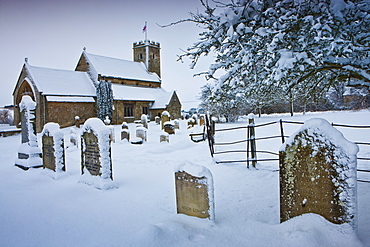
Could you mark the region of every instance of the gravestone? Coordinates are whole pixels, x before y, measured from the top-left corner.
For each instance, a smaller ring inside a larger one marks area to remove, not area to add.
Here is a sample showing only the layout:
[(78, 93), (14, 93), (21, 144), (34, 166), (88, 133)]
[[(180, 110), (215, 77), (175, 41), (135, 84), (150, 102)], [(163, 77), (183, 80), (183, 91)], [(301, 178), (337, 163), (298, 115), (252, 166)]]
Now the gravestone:
[(160, 143), (165, 142), (169, 142), (169, 134), (167, 132), (163, 132), (160, 136)]
[(204, 167), (195, 165), (190, 163), (185, 163), (180, 166), (175, 173), (176, 198), (177, 212), (179, 214), (184, 214), (190, 216), (194, 216), (200, 218), (207, 218), (213, 220), (214, 218), (214, 202), (213, 179), (212, 175), (208, 169)]
[(70, 143), (71, 143), (75, 146), (77, 146), (77, 135), (74, 129), (72, 128), (71, 127), (70, 134)]
[(129, 127), (127, 123), (128, 122), (123, 122), (121, 126), (121, 129), (129, 129)]
[(305, 122), (303, 126), (294, 136), (290, 137), (282, 147), (280, 151), (280, 218), (282, 222), (305, 213), (315, 213), (322, 216), (331, 222), (336, 224), (349, 223), (355, 228), (356, 214), (356, 185), (357, 181), (356, 172), (357, 167), (356, 157), (358, 150), (358, 146), (346, 140), (340, 132), (333, 127), (325, 119), (312, 119)]
[(161, 118), (159, 116), (155, 116), (155, 121), (156, 125), (159, 125), (161, 121)]
[(174, 125), (175, 129), (180, 129), (180, 123), (178, 119), (177, 119), (175, 120), (174, 121)]
[(89, 118), (85, 123), (81, 132), (81, 164), (82, 174), (87, 171), (94, 176), (101, 176), (104, 180), (109, 178), (113, 181), (112, 170), (111, 148), (110, 133), (111, 133), (109, 129), (100, 119), (96, 118)]
[(168, 122), (169, 120), (170, 122), (170, 115), (168, 111), (164, 111), (162, 112), (161, 123), (161, 128), (163, 131), (164, 127), (164, 123)]
[(143, 114), (142, 113), (141, 119), (141, 123), (143, 126), (144, 127), (147, 129), (148, 129), (148, 120), (147, 115)]
[(136, 129), (136, 137), (140, 138), (144, 141), (146, 142), (147, 140), (147, 130), (146, 128), (142, 126), (138, 126)]
[(188, 125), (188, 129), (189, 129), (195, 126), (195, 120), (192, 118), (190, 118), (187, 123)]
[(169, 122), (165, 122), (164, 125), (164, 131), (168, 133), (169, 134), (175, 134), (175, 128), (173, 123), (172, 125), (172, 123), (168, 121)]
[(39, 148), (37, 140), (37, 136), (35, 126), (35, 116), (36, 104), (29, 95), (24, 95), (20, 103), (21, 121), (21, 144), (18, 150), (18, 157), (15, 161), (15, 165), (27, 171), (30, 168), (37, 168), (42, 167), (41, 149)]
[(205, 125), (205, 116), (206, 115), (202, 114), (201, 113), (199, 121), (199, 125), (201, 126)]
[(128, 129), (122, 129), (121, 132), (121, 140), (125, 140), (129, 141), (130, 139), (130, 134)]
[(80, 118), (79, 116), (75, 116), (75, 127), (80, 128), (80, 123), (81, 125)]
[(58, 124), (54, 123), (47, 123), (44, 127), (42, 134), (42, 151), (43, 167), (54, 171), (55, 172), (60, 172), (65, 171), (65, 158), (64, 139), (64, 135), (60, 128)]

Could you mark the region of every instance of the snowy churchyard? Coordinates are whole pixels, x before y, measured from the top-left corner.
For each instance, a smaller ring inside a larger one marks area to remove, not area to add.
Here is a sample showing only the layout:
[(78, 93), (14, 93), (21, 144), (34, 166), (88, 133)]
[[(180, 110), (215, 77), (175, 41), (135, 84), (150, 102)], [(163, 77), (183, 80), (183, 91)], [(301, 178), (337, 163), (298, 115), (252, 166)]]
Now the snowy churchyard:
[[(1, 245), (6, 246), (370, 246), (370, 213), (368, 209), (370, 200), (370, 183), (353, 182), (345, 193), (351, 196), (346, 197), (350, 210), (346, 217), (353, 213), (356, 217), (356, 223), (335, 224), (316, 214), (312, 213), (289, 217), (280, 224), (280, 204), (279, 161), (258, 162), (255, 168), (248, 169), (244, 163), (216, 164), (210, 155), (207, 141), (194, 143), (190, 140), (189, 134), (202, 131), (203, 126), (196, 125), (190, 129), (186, 120), (179, 121), (180, 127), (168, 142), (160, 142), (160, 137), (163, 133), (162, 126), (152, 122), (148, 123), (147, 141), (135, 146), (125, 139), (119, 138), (123, 127), (136, 134), (136, 124), (116, 125), (113, 133), (98, 119), (90, 119), (79, 127), (63, 128), (65, 147), (65, 173), (58, 162), (59, 175), (55, 176), (53, 169), (31, 169), (25, 171), (14, 166), (21, 140), (21, 135), (0, 138), (0, 173)], [(289, 117), (285, 115), (272, 115), (255, 118), (256, 124), (282, 119), (304, 121), (313, 118), (322, 118), (330, 122), (357, 125), (368, 125), (370, 118), (369, 111), (339, 112), (311, 113)], [(306, 130), (310, 133), (318, 133), (311, 158), (322, 155), (320, 148), (329, 143), (319, 139), (330, 135), (333, 144), (342, 150), (333, 154), (341, 157), (355, 155), (356, 146), (338, 137), (338, 131), (324, 122), (317, 124), (306, 122)], [(257, 142), (257, 146), (263, 150), (286, 151), (298, 142), (304, 141), (291, 138), (282, 146), (279, 141)], [(368, 130), (338, 129), (348, 141), (369, 142)], [(246, 132), (216, 133), (216, 140), (239, 139)], [(42, 133), (51, 136), (60, 141), (61, 135), (56, 125), (48, 125)], [(256, 129), (256, 136), (266, 136), (278, 131), (276, 127)], [(233, 127), (248, 124), (248, 118), (242, 118), (238, 123), (216, 124), (216, 128)], [(335, 172), (348, 175), (354, 164), (343, 164)], [(287, 135), (296, 136), (301, 126), (291, 125), (285, 129)], [(89, 170), (98, 158), (102, 168), (93, 177)], [(362, 146), (357, 156), (370, 157), (370, 149)], [(303, 197), (297, 199), (302, 207), (312, 202), (300, 192)], [(357, 164), (360, 169), (370, 169), (369, 161), (362, 161)], [(330, 169), (310, 173), (320, 181), (326, 178), (317, 177)], [(70, 142), (70, 133), (77, 135), (77, 145)], [(359, 180), (370, 180), (367, 174), (357, 174)], [(109, 135), (116, 132), (116, 142), (111, 142)], [(287, 176), (295, 172), (298, 177), (303, 171), (287, 171)], [(43, 134), (37, 134), (38, 144), (42, 143)], [(201, 214), (192, 216), (187, 211)], [(313, 179), (307, 174), (308, 183)], [(325, 181), (318, 185), (328, 186)], [(195, 196), (200, 197), (196, 205)], [(102, 150), (98, 154), (94, 153), (97, 149)], [(343, 189), (342, 183), (336, 187)], [(357, 197), (357, 207), (352, 207), (355, 203)]]

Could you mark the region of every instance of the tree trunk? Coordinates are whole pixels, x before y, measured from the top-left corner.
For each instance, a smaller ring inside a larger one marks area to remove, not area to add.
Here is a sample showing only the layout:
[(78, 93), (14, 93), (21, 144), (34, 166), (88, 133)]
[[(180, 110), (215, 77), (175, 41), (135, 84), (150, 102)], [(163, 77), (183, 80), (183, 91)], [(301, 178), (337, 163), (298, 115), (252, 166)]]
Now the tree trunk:
[(293, 102), (294, 101), (290, 101), (290, 115), (293, 116), (294, 115)]

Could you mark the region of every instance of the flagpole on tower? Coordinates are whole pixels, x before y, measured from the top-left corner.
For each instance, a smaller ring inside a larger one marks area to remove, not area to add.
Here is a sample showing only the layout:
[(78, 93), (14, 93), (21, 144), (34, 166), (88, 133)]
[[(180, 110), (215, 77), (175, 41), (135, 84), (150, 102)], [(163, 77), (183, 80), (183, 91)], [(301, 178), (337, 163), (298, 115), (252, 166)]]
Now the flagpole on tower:
[(145, 21), (145, 24), (142, 31), (145, 33), (145, 42), (147, 39), (147, 21)]

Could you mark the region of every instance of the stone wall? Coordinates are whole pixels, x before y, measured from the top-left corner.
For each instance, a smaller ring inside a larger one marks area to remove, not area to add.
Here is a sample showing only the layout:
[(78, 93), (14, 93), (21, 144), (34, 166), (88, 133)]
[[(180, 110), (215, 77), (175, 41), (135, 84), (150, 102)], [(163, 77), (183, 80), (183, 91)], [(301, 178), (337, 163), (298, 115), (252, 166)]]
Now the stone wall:
[(46, 112), (47, 122), (53, 122), (57, 123), (62, 127), (71, 126), (75, 124), (75, 116), (79, 116), (81, 123), (85, 122), (89, 118), (97, 116), (96, 111), (96, 106), (95, 102), (48, 102), (47, 105)]

